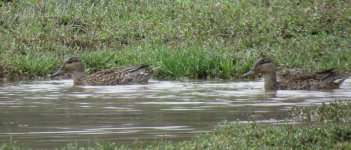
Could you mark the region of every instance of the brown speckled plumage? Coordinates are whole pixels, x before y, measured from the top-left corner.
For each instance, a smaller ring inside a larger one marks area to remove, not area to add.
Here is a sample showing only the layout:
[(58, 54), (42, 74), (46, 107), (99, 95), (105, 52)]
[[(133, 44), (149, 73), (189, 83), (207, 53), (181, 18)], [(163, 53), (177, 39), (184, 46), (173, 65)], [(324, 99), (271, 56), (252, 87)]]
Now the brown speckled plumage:
[(57, 72), (52, 75), (56, 76), (67, 73), (73, 74), (74, 81), (74, 85), (117, 85), (130, 84), (143, 83), (147, 83), (155, 71), (155, 70), (144, 64), (126, 67), (114, 68), (109, 69), (101, 71), (95, 73), (90, 75), (86, 75), (83, 63), (76, 57), (72, 57), (67, 59)]
[(301, 74), (312, 73), (311, 70), (299, 68), (282, 68), (284, 69), (277, 70), (277, 77), (279, 78), (283, 78), (291, 76), (293, 76)]
[(305, 90), (328, 89), (333, 89), (338, 88), (343, 81), (349, 77), (349, 75), (345, 73), (340, 70), (334, 69), (325, 70), (320, 72), (311, 72), (307, 71), (307, 73), (302, 69), (288, 70), (288, 72), (284, 72), (280, 73), (281, 77), (279, 82), (277, 82), (276, 77), (276, 68), (271, 60), (262, 58), (257, 61), (252, 69), (248, 72), (242, 76), (247, 76), (252, 75), (257, 73), (261, 73), (263, 75), (265, 84), (265, 90), (270, 91), (279, 89), (284, 90)]

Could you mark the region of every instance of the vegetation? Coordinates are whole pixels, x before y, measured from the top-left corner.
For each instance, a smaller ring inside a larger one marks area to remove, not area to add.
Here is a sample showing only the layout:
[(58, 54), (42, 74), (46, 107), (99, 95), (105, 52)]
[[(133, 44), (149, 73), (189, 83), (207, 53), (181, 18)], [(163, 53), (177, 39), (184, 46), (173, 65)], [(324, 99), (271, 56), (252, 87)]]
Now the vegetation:
[(164, 0), (144, 1), (140, 0), (70, 1), (57, 1), (51, 0), (45, 1), (28, 0), (3, 3), (0, 6), (0, 78), (14, 79), (23, 78), (46, 77), (66, 58), (72, 55), (82, 57), (90, 72), (96, 71), (114, 66), (120, 66), (138, 63), (149, 63), (153, 66), (163, 66), (156, 76), (161, 79), (185, 77), (196, 78), (236, 78), (250, 67), (258, 57), (265, 56), (276, 60), (277, 65), (284, 67), (297, 67), (310, 68), (314, 70), (335, 67), (350, 70), (351, 54), (350, 46), (351, 40), (351, 2), (330, 0), (314, 1), (260, 0), (256, 1), (244, 0), (225, 0), (213, 1), (201, 0), (197, 1), (187, 0), (180, 1), (174, 0)]

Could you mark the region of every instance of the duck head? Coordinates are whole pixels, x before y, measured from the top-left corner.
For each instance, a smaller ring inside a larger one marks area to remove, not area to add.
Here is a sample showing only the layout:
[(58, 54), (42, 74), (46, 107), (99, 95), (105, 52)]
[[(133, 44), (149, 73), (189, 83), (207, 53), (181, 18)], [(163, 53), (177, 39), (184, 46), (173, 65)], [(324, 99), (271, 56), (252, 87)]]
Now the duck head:
[(84, 74), (84, 72), (85, 72), (83, 63), (79, 60), (80, 59), (76, 57), (72, 57), (67, 59), (66, 59), (61, 67), (53, 74), (52, 73), (52, 77), (53, 77), (65, 74), (73, 74), (80, 73)]
[(254, 66), (251, 69), (251, 70), (241, 76), (245, 77), (253, 75), (260, 73), (264, 75), (267, 74), (275, 73), (276, 72), (275, 67), (272, 61), (268, 59), (264, 58), (262, 58), (256, 61)]

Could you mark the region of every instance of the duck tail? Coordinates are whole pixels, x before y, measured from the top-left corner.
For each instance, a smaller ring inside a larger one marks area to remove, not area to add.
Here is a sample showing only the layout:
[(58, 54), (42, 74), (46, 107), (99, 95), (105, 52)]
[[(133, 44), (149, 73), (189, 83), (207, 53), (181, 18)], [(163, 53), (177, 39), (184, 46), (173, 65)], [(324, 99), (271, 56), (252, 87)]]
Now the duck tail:
[(342, 84), (344, 80), (345, 80), (349, 77), (344, 77), (346, 78), (342, 78), (334, 80), (333, 83), (337, 84), (338, 85)]

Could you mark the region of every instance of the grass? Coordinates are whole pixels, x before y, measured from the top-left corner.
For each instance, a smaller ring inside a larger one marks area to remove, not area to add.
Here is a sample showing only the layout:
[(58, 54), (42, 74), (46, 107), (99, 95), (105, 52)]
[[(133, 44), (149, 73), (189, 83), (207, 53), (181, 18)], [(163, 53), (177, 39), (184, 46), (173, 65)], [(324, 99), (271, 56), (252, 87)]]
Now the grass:
[(350, 44), (351, 40), (351, 2), (330, 0), (297, 2), (293, 1), (269, 0), (250, 1), (246, 0), (194, 1), (187, 0), (183, 1), (166, 0), (146, 1), (135, 0), (131, 2), (126, 0), (112, 1), (56, 1), (50, 0), (41, 2), (33, 0), (28, 0), (11, 3), (3, 3), (0, 8), (0, 70), (0, 78), (15, 79), (46, 77), (66, 58), (70, 56), (77, 56), (82, 58), (86, 64), (87, 69), (92, 72), (111, 67), (147, 62), (154, 66), (163, 66), (156, 76), (160, 79), (180, 78), (184, 77), (193, 78), (237, 78), (250, 67), (257, 58), (264, 56), (274, 59), (279, 67), (299, 67), (317, 70), (335, 67), (350, 71), (351, 53)]

